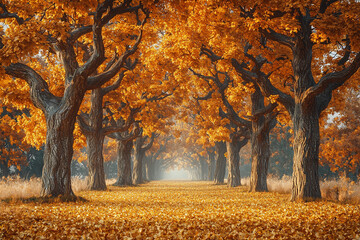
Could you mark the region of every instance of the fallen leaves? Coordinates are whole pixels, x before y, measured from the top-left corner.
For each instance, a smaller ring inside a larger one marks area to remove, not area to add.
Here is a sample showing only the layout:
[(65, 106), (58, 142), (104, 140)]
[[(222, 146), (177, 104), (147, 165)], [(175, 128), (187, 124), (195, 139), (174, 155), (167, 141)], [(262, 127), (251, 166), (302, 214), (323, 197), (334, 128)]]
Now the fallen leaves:
[(273, 193), (248, 193), (246, 187), (240, 187), (232, 189), (222, 185), (214, 185), (209, 182), (167, 182), (161, 181), (146, 184), (136, 187), (109, 187), (110, 191), (90, 191), (80, 192), (79, 196), (86, 198), (88, 202), (59, 203), (0, 203), (0, 239), (14, 238), (57, 239), (172, 239), (236, 239), (253, 238), (276, 239), (282, 238), (315, 239), (352, 239), (360, 236), (360, 205), (343, 204), (325, 201), (302, 203), (288, 202), (289, 195)]

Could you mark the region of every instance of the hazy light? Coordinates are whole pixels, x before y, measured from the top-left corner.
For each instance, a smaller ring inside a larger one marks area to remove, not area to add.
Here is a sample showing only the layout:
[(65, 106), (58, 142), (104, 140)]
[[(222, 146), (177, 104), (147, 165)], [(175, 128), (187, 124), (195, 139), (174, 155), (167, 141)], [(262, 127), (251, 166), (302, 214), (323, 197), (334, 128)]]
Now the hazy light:
[(164, 176), (163, 179), (166, 180), (191, 180), (190, 175), (187, 170), (182, 169), (178, 170), (179, 169), (175, 169), (164, 172)]

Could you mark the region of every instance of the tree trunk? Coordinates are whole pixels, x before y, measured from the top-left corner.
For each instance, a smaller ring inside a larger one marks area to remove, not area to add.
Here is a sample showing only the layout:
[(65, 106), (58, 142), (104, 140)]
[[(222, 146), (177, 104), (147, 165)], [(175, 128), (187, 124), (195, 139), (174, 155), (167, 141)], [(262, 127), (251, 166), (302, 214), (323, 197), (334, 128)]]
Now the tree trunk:
[(217, 142), (215, 143), (216, 153), (216, 164), (214, 180), (215, 184), (223, 184), (224, 182), (225, 173), (226, 163), (225, 152), (226, 154), (226, 143), (224, 142)]
[(145, 182), (149, 181), (149, 161), (150, 159), (145, 156), (144, 155), (143, 162), (143, 182)]
[(3, 177), (7, 178), (9, 176), (10, 172), (8, 165), (8, 160), (2, 160), (0, 164), (1, 175), (0, 176)]
[(155, 164), (156, 166), (155, 162), (157, 161), (154, 161), (151, 159), (150, 158), (147, 164), (148, 164), (148, 170), (147, 168), (148, 174), (148, 180), (150, 181), (155, 180)]
[(133, 140), (125, 141), (117, 140), (117, 180), (115, 184), (113, 185), (118, 186), (128, 186), (132, 185), (131, 168), (131, 153), (133, 146)]
[(241, 185), (240, 168), (240, 155), (239, 153), (242, 147), (246, 145), (248, 141), (248, 138), (244, 138), (244, 139), (240, 141), (239, 136), (234, 135), (233, 133), (231, 137), (231, 141), (226, 143), (228, 156), (228, 180), (227, 185), (230, 187), (236, 187)]
[(301, 27), (295, 38), (295, 46), (293, 52), (293, 63), (292, 63), (295, 81), (294, 89), (295, 101), (295, 106), (292, 118), (294, 126), (294, 156), (293, 175), (292, 200), (305, 200), (321, 198), (318, 169), (319, 165), (319, 146), (320, 142), (319, 125), (319, 117), (321, 109), (317, 105), (317, 99), (303, 99), (303, 93), (316, 84), (311, 71), (312, 55), (312, 50), (313, 44), (311, 40), (312, 29), (310, 24), (312, 20), (307, 16), (298, 17), (301, 23)]
[(42, 185), (41, 196), (56, 197), (61, 195), (67, 198), (70, 198), (74, 196), (71, 186), (71, 162), (73, 154), (73, 133), (77, 111), (66, 119), (60, 112), (47, 117), (47, 131), (46, 142), (44, 150), (44, 165), (42, 175)]
[(102, 107), (103, 99), (103, 95), (101, 91), (101, 87), (96, 89), (92, 90), (91, 97), (91, 107), (89, 115), (89, 132), (84, 132), (86, 136), (87, 140), (87, 147), (89, 167), (89, 190), (106, 190), (105, 172), (104, 168), (103, 149), (104, 136), (102, 131), (103, 115), (103, 105)]
[(319, 198), (321, 198), (318, 169), (319, 165), (319, 158), (318, 160), (320, 138), (319, 129), (319, 117), (315, 109), (308, 109), (305, 111), (301, 109), (301, 106), (297, 105), (295, 109), (294, 120), (294, 156), (293, 175), (292, 200), (309, 200)]
[(201, 158), (199, 159), (200, 161), (200, 180), (207, 180), (208, 170), (208, 165), (205, 159)]
[(209, 152), (208, 150), (208, 160), (209, 164), (208, 173), (208, 179), (209, 181), (213, 181), (214, 180), (215, 166), (215, 153), (213, 152)]
[(145, 155), (145, 151), (142, 148), (142, 141), (137, 138), (135, 142), (135, 149), (134, 154), (135, 156), (133, 164), (133, 171), (132, 180), (134, 185), (140, 184), (143, 183), (143, 159)]
[[(261, 115), (252, 120), (251, 148), (252, 152), (251, 158), (252, 160), (251, 172), (250, 181), (250, 192), (264, 192), (268, 191), (267, 184), (267, 179), (269, 163), (270, 153), (270, 145), (269, 136), (270, 128), (269, 124), (266, 124), (266, 120), (264, 115)], [(256, 87), (255, 92), (251, 95), (252, 107), (252, 111), (253, 113), (259, 110), (264, 109), (264, 98), (259, 88)]]
[(87, 135), (87, 147), (89, 174), (89, 189), (92, 190), (106, 190), (105, 172), (104, 168), (103, 149), (104, 136), (98, 133), (94, 132), (94, 133)]

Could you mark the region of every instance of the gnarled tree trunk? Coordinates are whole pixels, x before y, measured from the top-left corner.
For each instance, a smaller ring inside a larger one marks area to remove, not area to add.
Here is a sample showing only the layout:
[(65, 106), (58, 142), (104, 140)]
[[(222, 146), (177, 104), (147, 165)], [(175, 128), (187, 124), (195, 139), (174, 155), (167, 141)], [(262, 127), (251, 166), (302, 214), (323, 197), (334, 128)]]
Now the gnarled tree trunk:
[[(44, 196), (56, 197), (61, 195), (65, 197), (70, 197), (74, 196), (71, 186), (71, 164), (73, 153), (73, 133), (78, 108), (65, 118), (61, 111), (46, 117), (47, 128), (46, 141), (44, 151), (44, 165), (42, 175), (42, 186), (41, 195)], [(80, 101), (77, 105), (80, 106)]]
[[(267, 119), (264, 115), (260, 115), (253, 118), (252, 123), (251, 146), (251, 155), (252, 163), (251, 167), (250, 186), (250, 192), (263, 192), (268, 191), (267, 184), (267, 179), (269, 163), (270, 153), (270, 146), (269, 135), (271, 127), (271, 121), (276, 121), (273, 119)], [(254, 93), (251, 96), (252, 106), (252, 110), (253, 114), (260, 110), (265, 108), (264, 102), (264, 98), (259, 88), (257, 86)]]
[(239, 153), (242, 147), (246, 145), (248, 141), (248, 138), (246, 137), (242, 140), (239, 139), (239, 135), (235, 133), (231, 135), (230, 140), (231, 138), (231, 141), (226, 143), (227, 147), (228, 160), (228, 180), (227, 185), (230, 187), (236, 187), (241, 185), (240, 166), (240, 153)]
[(118, 186), (128, 186), (132, 185), (131, 168), (131, 153), (133, 146), (133, 140), (124, 141), (118, 140), (117, 141), (117, 170), (118, 174), (116, 183), (113, 185)]
[(225, 152), (226, 154), (226, 143), (224, 142), (217, 142), (215, 143), (216, 153), (216, 164), (214, 180), (215, 184), (223, 184), (224, 182), (225, 173), (226, 163)]
[[(294, 126), (294, 148), (292, 200), (303, 200), (321, 198), (321, 192), (320, 192), (318, 167), (319, 163), (319, 146), (320, 142), (319, 125), (319, 117), (322, 107), (318, 105), (317, 99), (304, 94), (310, 87), (316, 84), (313, 77), (311, 69), (312, 55), (312, 50), (313, 44), (311, 40), (312, 29), (311, 24), (311, 19), (307, 16), (300, 16), (301, 28), (295, 38), (295, 46), (293, 50), (293, 70), (296, 83), (294, 87), (295, 99), (295, 106), (292, 118)], [(329, 94), (331, 100), (331, 94)]]

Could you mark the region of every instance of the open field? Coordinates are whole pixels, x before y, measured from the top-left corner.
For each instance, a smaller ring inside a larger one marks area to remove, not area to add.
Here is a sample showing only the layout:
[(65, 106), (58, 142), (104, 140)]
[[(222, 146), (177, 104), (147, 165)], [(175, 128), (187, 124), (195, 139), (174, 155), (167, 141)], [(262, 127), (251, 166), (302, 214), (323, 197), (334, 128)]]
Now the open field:
[(63, 203), (59, 202), (47, 203), (10, 201), (0, 203), (0, 239), (56, 239), (102, 239), (241, 239), (246, 238), (285, 239), (355, 239), (360, 237), (360, 206), (356, 204), (350, 204), (338, 203), (326, 200), (308, 203), (299, 203), (289, 202), (289, 195), (276, 193), (247, 193), (247, 187), (229, 188), (225, 185), (214, 185), (210, 182), (162, 181), (157, 181), (135, 187), (116, 187), (110, 186), (108, 191), (82, 191), (77, 194), (86, 199), (86, 202)]

